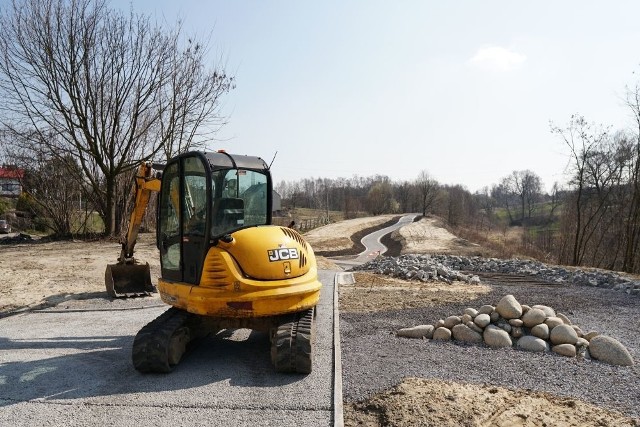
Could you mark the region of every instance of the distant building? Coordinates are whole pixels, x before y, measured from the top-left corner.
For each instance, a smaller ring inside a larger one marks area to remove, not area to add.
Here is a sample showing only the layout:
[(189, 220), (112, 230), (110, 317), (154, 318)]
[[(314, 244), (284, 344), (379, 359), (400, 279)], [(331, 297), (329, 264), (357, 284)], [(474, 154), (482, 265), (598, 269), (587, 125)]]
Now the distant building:
[(0, 197), (17, 197), (21, 195), (22, 189), (21, 181), (24, 175), (24, 170), (18, 168), (6, 166), (2, 166), (0, 169)]

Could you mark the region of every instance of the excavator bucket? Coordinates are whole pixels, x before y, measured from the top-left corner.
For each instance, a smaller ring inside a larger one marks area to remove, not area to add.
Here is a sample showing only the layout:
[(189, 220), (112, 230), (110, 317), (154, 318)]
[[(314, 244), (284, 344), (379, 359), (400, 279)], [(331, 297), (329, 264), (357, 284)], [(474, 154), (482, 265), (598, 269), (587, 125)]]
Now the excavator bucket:
[(105, 273), (105, 282), (107, 294), (112, 297), (147, 296), (156, 291), (151, 281), (150, 270), (149, 264), (123, 264), (108, 264)]

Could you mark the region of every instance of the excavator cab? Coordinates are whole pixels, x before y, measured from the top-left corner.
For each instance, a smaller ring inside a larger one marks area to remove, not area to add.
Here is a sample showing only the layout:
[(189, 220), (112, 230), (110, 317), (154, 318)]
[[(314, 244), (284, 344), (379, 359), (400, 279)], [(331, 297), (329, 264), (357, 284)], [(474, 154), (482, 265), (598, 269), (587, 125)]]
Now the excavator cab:
[(268, 167), (262, 159), (255, 157), (231, 155), (224, 153), (202, 153), (194, 152), (180, 156), (167, 163), (164, 170), (158, 204), (157, 238), (161, 262), (162, 278), (197, 285), (202, 277), (202, 268), (210, 245), (229, 238), (235, 232), (245, 228), (271, 224), (271, 199), (272, 185)]

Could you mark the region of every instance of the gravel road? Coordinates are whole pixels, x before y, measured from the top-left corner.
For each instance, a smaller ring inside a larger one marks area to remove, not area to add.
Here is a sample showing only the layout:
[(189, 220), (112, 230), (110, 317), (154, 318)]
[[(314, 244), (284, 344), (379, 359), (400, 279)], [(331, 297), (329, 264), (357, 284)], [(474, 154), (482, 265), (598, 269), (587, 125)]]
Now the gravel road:
[[(504, 281), (491, 283), (492, 292), (463, 304), (453, 304), (407, 310), (381, 311), (363, 314), (341, 312), (340, 321), (343, 367), (343, 389), (346, 402), (361, 401), (380, 391), (390, 388), (408, 376), (495, 385), (554, 393), (558, 395), (577, 398), (636, 417), (640, 415), (640, 297), (605, 289), (568, 285), (558, 286), (538, 284), (513, 284)], [(396, 338), (395, 333), (399, 328), (435, 322), (450, 315), (460, 315), (467, 306), (477, 308), (484, 304), (496, 304), (505, 294), (512, 294), (524, 305), (542, 304), (550, 306), (565, 314), (585, 331), (593, 330), (616, 338), (628, 348), (637, 363), (631, 367), (611, 366), (600, 362), (572, 359), (549, 353), (537, 354), (511, 349), (494, 350), (489, 347)]]
[(333, 290), (334, 272), (320, 271), (323, 288), (317, 312), (313, 372), (308, 375), (276, 373), (270, 364), (268, 335), (243, 329), (221, 332), (205, 339), (169, 374), (141, 374), (134, 370), (131, 361), (131, 347), (134, 336), (141, 327), (167, 309), (166, 304), (158, 304), (157, 298), (113, 300), (101, 299), (70, 301), (52, 309), (18, 314), (0, 319), (0, 426), (171, 426), (196, 425), (227, 426), (332, 426), (333, 413)]

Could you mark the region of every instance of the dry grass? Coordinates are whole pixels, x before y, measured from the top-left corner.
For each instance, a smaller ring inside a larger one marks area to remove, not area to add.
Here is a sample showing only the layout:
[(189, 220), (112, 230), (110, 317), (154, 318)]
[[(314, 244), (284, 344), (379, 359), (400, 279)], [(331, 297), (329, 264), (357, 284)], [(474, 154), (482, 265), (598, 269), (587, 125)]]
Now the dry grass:
[(459, 237), (479, 245), (487, 252), (483, 256), (493, 257), (505, 259), (515, 258), (513, 257), (535, 259), (543, 262), (552, 263), (556, 261), (550, 255), (531, 245), (524, 244), (526, 230), (522, 227), (506, 227), (502, 229), (480, 230), (463, 227), (450, 228), (450, 231)]
[(354, 272), (355, 284), (351, 285), (340, 285), (340, 311), (345, 312), (357, 312), (362, 313), (389, 310), (409, 309), (421, 307), (431, 307), (436, 305), (461, 302), (476, 298), (480, 294), (489, 293), (490, 287), (483, 285), (475, 285), (471, 286), (463, 282), (455, 282), (451, 284), (437, 281), (428, 282), (408, 281), (397, 278), (366, 272)]

